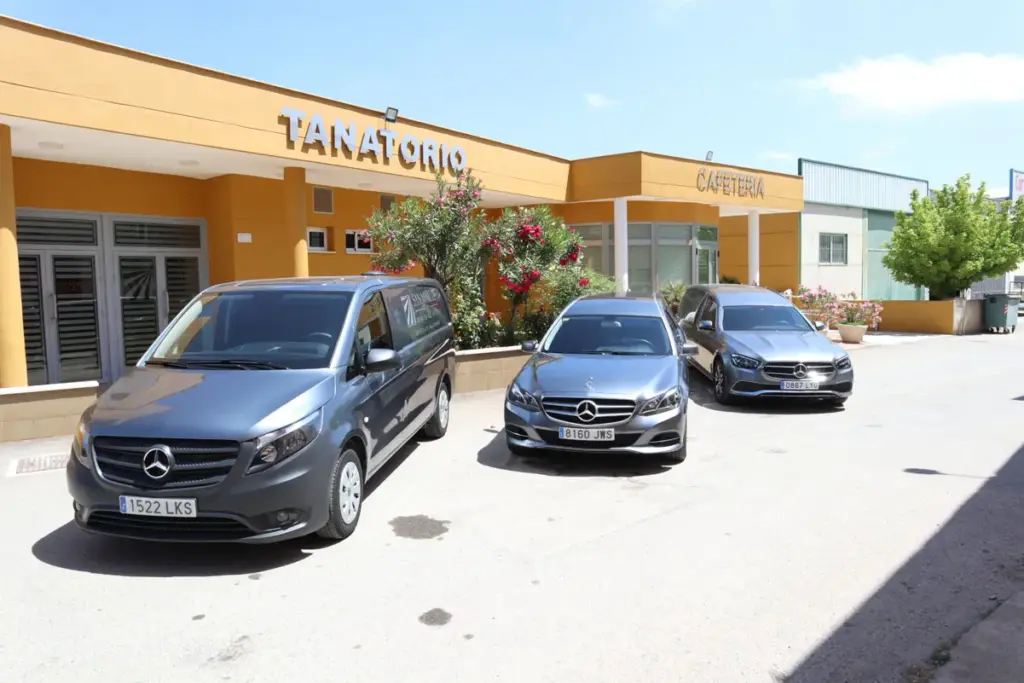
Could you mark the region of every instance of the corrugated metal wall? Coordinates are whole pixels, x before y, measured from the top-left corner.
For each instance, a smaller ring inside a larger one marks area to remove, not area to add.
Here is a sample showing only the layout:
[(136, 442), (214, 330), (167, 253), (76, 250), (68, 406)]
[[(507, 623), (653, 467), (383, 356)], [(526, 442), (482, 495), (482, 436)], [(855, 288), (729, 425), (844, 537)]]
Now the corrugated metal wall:
[(889, 211), (908, 211), (911, 192), (916, 188), (923, 196), (928, 196), (929, 188), (927, 181), (880, 173), (800, 158), (797, 172), (804, 177), (804, 202)]

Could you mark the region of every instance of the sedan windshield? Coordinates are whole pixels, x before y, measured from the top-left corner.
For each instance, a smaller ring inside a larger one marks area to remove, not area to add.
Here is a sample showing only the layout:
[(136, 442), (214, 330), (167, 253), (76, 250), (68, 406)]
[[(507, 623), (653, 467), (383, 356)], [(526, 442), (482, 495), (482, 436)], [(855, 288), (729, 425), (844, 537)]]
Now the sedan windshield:
[(804, 332), (810, 331), (814, 329), (799, 310), (792, 306), (768, 305), (743, 305), (741, 306), (727, 306), (723, 308), (723, 318), (722, 327), (723, 331), (795, 331)]
[(348, 292), (317, 292), (278, 290), (257, 291), (217, 292), (204, 294), (188, 306), (174, 323), (149, 360), (149, 364), (183, 368), (197, 367), (239, 370), (307, 369), (328, 367), (353, 296)]
[(596, 315), (563, 316), (556, 324), (546, 343), (544, 351), (557, 354), (614, 355), (671, 355), (671, 347), (663, 318), (650, 316)]

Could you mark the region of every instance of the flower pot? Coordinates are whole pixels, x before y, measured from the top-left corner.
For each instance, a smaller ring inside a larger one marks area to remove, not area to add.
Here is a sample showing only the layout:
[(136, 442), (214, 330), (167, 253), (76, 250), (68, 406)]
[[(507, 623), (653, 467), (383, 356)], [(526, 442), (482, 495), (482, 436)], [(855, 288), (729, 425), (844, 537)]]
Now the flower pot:
[(867, 325), (861, 324), (854, 324), (838, 323), (837, 326), (841, 340), (845, 343), (861, 343), (867, 330)]

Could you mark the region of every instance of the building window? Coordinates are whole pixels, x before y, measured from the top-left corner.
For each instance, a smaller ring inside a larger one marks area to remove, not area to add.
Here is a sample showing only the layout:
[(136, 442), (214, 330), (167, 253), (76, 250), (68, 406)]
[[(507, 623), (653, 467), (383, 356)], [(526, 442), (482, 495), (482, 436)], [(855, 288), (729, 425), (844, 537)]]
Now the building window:
[(819, 263), (833, 265), (847, 265), (847, 235), (843, 234), (819, 234)]
[(325, 252), (329, 250), (329, 244), (327, 230), (323, 228), (307, 228), (307, 245), (308, 251), (321, 252)]
[(363, 231), (359, 230), (348, 230), (346, 233), (346, 253), (374, 253), (373, 246), (372, 237), (368, 235), (364, 235)]
[(313, 187), (313, 212), (319, 214), (334, 214), (333, 193), (332, 188), (320, 187)]
[(385, 195), (381, 194), (380, 197), (380, 210), (382, 213), (386, 213), (390, 211), (395, 202), (395, 197), (391, 195)]

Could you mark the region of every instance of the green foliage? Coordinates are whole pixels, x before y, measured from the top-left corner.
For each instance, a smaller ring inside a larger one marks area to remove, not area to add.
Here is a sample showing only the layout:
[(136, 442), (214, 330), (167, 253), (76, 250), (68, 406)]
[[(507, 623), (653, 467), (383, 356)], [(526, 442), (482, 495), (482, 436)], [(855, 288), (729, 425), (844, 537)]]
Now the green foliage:
[(454, 334), (457, 347), (461, 349), (471, 349), (484, 347), (485, 343), (484, 321), (487, 315), (479, 282), (470, 275), (458, 277), (452, 287), (449, 296)]
[(560, 268), (572, 268), (580, 262), (584, 243), (574, 229), (566, 227), (562, 220), (554, 216), (547, 206), (505, 209), (500, 217), (488, 225), (481, 244), (485, 252), (498, 260), (500, 282), (504, 285), (503, 295), (511, 302), (512, 310), (507, 325), (507, 336), (510, 340), (514, 337), (517, 317), (521, 308), (529, 301), (532, 288)]
[(964, 175), (952, 186), (945, 186), (936, 193), (935, 199), (923, 197), (915, 190), (911, 196), (911, 212), (895, 214), (897, 225), (883, 262), (897, 280), (907, 284), (928, 288), (933, 299), (952, 298), (982, 279), (999, 276), (1015, 269), (1024, 259), (1024, 198), (1018, 199), (1014, 207), (1006, 203), (1000, 207), (986, 197), (984, 182), (973, 192), (969, 175)]
[(660, 290), (661, 295), (669, 309), (674, 315), (677, 311), (688, 286), (687, 284), (679, 281), (665, 283)]
[(614, 291), (614, 280), (577, 262), (573, 264), (550, 268), (542, 283), (532, 290), (528, 308), (519, 318), (515, 332), (515, 341), (539, 340), (544, 334), (557, 316), (573, 301), (584, 295)]
[(481, 244), (484, 222), (483, 213), (478, 210), (482, 187), (469, 171), (457, 173), (454, 185), (449, 183), (441, 172), (436, 175), (437, 188), (429, 199), (410, 198), (391, 206), (387, 212), (377, 211), (370, 217), (366, 231), (373, 239), (377, 252), (373, 259), (373, 267), (391, 273), (404, 272), (419, 263), (423, 266), (425, 275), (438, 281), (451, 298), (454, 294), (453, 286), (459, 277), (472, 277), (479, 283), (483, 267)]

